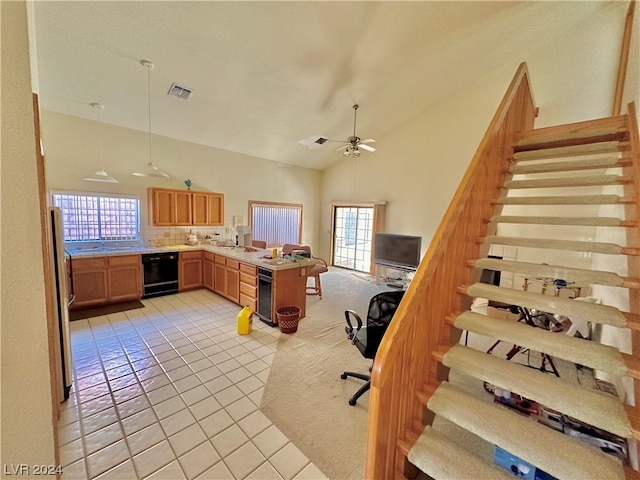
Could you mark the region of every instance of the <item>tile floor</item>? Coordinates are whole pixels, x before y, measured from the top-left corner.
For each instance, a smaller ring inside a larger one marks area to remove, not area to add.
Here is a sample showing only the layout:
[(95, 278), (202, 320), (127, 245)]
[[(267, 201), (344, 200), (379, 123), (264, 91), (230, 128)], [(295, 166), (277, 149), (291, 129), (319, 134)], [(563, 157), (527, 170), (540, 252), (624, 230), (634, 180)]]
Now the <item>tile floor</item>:
[(313, 480), (327, 477), (258, 409), (280, 332), (254, 318), (252, 334), (245, 336), (236, 335), (236, 316), (240, 307), (206, 290), (190, 292), (144, 300), (145, 308), (72, 322), (71, 335), (74, 369), (74, 386), (69, 400), (63, 404), (59, 426), (60, 453), (64, 479), (80, 478), (93, 479), (278, 479)]

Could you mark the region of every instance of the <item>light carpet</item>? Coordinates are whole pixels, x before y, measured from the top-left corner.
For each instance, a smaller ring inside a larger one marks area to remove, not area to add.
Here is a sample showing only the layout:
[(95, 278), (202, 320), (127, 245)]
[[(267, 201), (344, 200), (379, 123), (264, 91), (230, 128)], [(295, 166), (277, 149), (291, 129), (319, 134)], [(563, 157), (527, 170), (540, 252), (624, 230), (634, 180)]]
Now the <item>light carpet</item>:
[(344, 313), (345, 309), (353, 309), (365, 320), (370, 298), (378, 292), (392, 290), (385, 285), (375, 285), (354, 276), (348, 271), (332, 268), (322, 276), (323, 298), (308, 297), (307, 316), (299, 322), (297, 333), (281, 335), (263, 396), (261, 410), (307, 457), (332, 480), (363, 479), (366, 449), (368, 394), (360, 398), (355, 406), (349, 406), (348, 400), (364, 382), (350, 378), (342, 380), (339, 375), (346, 370), (367, 373), (371, 365), (346, 338)]

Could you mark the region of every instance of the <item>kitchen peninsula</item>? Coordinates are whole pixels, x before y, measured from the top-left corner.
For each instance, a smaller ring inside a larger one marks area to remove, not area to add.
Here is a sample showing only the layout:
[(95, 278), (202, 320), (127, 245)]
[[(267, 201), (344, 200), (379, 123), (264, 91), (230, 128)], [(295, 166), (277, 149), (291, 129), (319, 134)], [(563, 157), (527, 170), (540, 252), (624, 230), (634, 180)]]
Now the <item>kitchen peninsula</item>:
[(222, 247), (210, 245), (174, 245), (162, 247), (143, 247), (87, 248), (71, 249), (72, 263), (71, 275), (74, 287), (75, 300), (70, 308), (79, 308), (112, 303), (141, 298), (146, 280), (143, 267), (143, 257), (150, 258), (154, 255), (169, 255), (177, 260), (178, 291), (206, 288), (243, 307), (248, 306), (259, 315), (260, 320), (273, 326), (277, 325), (276, 312), (280, 307), (293, 306), (300, 308), (300, 318), (305, 317), (307, 272), (314, 263), (314, 259), (270, 259), (271, 250), (246, 251), (244, 247)]

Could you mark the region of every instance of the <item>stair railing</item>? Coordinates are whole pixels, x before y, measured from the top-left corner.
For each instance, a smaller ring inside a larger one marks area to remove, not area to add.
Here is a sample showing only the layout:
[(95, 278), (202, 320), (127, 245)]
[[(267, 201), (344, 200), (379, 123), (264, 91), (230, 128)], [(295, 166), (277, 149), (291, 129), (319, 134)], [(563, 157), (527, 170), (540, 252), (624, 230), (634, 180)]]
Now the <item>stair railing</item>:
[(526, 63), (522, 63), (517, 70), (447, 210), (378, 350), (373, 368), (369, 406), (366, 475), (367, 479), (390, 479), (403, 474), (407, 459), (398, 446), (403, 442), (413, 444), (422, 429), (423, 404), (419, 399), (420, 393), (429, 395), (437, 383), (438, 364), (433, 355), (441, 344), (450, 342), (450, 335), (456, 335), (444, 320), (454, 312), (468, 308), (463, 297), (457, 293), (457, 286), (470, 282), (472, 272), (466, 261), (478, 258), (481, 246), (477, 240), (487, 235), (487, 226), (483, 219), (490, 218), (494, 208), (492, 200), (497, 198), (508, 170), (512, 136), (516, 132), (533, 128), (536, 112)]

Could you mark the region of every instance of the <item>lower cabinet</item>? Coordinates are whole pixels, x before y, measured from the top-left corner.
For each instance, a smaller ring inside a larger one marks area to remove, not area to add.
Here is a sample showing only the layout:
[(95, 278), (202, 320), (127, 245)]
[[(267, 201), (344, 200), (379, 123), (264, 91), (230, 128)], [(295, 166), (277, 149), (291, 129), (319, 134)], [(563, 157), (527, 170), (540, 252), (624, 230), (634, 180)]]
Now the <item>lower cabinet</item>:
[(239, 302), (241, 306), (249, 306), (255, 313), (257, 310), (257, 266), (240, 263), (239, 280)]
[(215, 255), (214, 262), (214, 291), (220, 295), (237, 303), (239, 302), (239, 269), (240, 263), (237, 261), (221, 255)]
[(142, 289), (141, 274), (141, 255), (125, 255), (123, 256), (106, 256), (87, 258), (73, 258), (72, 263), (72, 272), (74, 291), (74, 301), (70, 307), (72, 309), (125, 301), (141, 298)]
[(179, 291), (183, 291), (203, 287), (203, 252), (199, 250), (197, 251), (184, 251), (179, 253)]
[(212, 291), (215, 291), (215, 256), (213, 253), (205, 251), (203, 254), (202, 264), (203, 266), (203, 286)]

